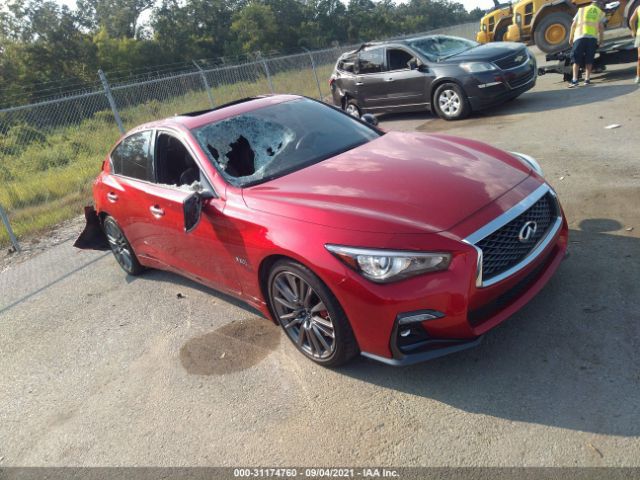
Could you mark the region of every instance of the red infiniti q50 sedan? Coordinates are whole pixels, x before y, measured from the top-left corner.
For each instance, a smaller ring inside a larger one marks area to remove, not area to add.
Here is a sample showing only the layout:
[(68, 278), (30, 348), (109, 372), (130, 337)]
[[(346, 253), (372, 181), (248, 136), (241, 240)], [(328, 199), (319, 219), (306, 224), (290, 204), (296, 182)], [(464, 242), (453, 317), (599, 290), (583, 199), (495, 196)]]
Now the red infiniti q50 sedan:
[(303, 356), (325, 366), (338, 366), (359, 354), (390, 364), (402, 365), (430, 359), (477, 345), (483, 334), (520, 309), (545, 285), (565, 255), (569, 231), (560, 204), (535, 160), (525, 155), (505, 152), (475, 141), (443, 135), (389, 132), (378, 129), (373, 118), (359, 120), (317, 101), (298, 96), (280, 95), (247, 99), (208, 111), (182, 115), (136, 127), (121, 139), (108, 156), (94, 185), (95, 211), (88, 209), (90, 224), (100, 225), (119, 265), (132, 276), (149, 267), (173, 271), (243, 300), (280, 325)]

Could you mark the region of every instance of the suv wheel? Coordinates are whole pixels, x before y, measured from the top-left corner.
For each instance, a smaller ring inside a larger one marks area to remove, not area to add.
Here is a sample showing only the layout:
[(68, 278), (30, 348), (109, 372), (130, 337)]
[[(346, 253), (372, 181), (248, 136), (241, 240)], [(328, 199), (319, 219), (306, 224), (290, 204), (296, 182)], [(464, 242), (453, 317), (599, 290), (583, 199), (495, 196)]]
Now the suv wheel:
[(434, 97), (434, 104), (435, 110), (439, 117), (447, 121), (454, 120), (458, 120), (464, 118), (469, 115), (470, 111), (468, 100), (466, 95), (460, 86), (454, 83), (444, 83), (437, 88)]
[(346, 113), (357, 118), (361, 118), (361, 111), (356, 101), (352, 99), (346, 101), (344, 109)]

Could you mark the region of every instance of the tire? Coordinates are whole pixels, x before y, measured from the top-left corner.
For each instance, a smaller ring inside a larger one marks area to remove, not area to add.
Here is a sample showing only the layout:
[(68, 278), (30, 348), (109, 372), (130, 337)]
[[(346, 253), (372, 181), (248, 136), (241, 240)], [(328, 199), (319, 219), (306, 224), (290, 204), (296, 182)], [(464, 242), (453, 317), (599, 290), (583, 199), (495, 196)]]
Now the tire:
[(281, 326), (291, 341), (304, 356), (318, 364), (327, 367), (337, 367), (346, 363), (355, 357), (359, 351), (352, 329), (343, 310), (335, 297), (328, 288), (311, 270), (292, 260), (280, 260), (274, 264), (269, 273), (267, 282), (268, 302), (271, 313)]
[(360, 108), (357, 103), (354, 99), (347, 99), (344, 104), (344, 111), (350, 115), (356, 117), (356, 118), (360, 118), (362, 113)]
[(433, 104), (436, 112), (439, 117), (447, 121), (458, 120), (465, 118), (470, 114), (471, 110), (466, 94), (460, 86), (454, 83), (444, 83), (438, 86), (433, 97)]
[(534, 35), (534, 42), (539, 49), (545, 53), (552, 53), (569, 48), (569, 38), (572, 21), (572, 17), (568, 12), (557, 11), (548, 14), (539, 22), (535, 28)]
[(112, 252), (119, 266), (129, 275), (136, 276), (142, 273), (146, 269), (139, 262), (129, 242), (121, 229), (113, 217), (107, 216), (103, 222), (103, 228)]
[(499, 42), (503, 41), (507, 31), (507, 26), (502, 25), (504, 26), (501, 26), (495, 31), (494, 36), (494, 41)]
[[(636, 9), (640, 7), (640, 0), (636, 0), (635, 2), (633, 1), (628, 2), (623, 14), (624, 18), (624, 26), (634, 31), (638, 30), (636, 24), (632, 25), (630, 21), (633, 14)], [(640, 22), (640, 16), (636, 21)]]

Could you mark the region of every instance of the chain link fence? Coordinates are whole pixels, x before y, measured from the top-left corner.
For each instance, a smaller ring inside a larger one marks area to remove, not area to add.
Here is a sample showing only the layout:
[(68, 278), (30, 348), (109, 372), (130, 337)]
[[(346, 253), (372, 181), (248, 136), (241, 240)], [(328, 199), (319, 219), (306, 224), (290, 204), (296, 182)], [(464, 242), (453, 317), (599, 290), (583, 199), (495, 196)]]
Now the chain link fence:
[[(268, 93), (290, 93), (325, 99), (330, 93), (328, 80), (337, 59), (342, 53), (353, 50), (358, 44), (315, 51), (306, 51), (292, 55), (262, 57), (257, 55), (253, 60), (231, 65), (194, 62), (192, 69), (180, 73), (158, 74), (139, 81), (109, 79), (109, 74), (101, 73), (95, 87), (89, 91), (79, 92), (29, 105), (0, 109), (0, 219), (4, 225), (0, 230), (0, 247), (12, 243), (19, 249), (17, 240), (46, 230), (81, 213), (83, 206), (91, 202), (91, 185), (107, 152), (125, 130), (142, 123), (184, 112), (202, 110), (245, 97)], [(474, 22), (436, 30), (428, 33), (444, 33), (474, 39), (478, 24)]]

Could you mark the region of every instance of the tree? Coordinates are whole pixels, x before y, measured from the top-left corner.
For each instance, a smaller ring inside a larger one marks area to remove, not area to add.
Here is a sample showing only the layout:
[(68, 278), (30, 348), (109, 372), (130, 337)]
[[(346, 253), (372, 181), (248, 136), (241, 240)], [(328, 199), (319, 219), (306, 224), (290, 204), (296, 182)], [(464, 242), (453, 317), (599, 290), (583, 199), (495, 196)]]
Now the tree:
[(138, 21), (141, 14), (153, 6), (155, 0), (77, 0), (77, 10), (83, 26), (89, 30), (105, 29), (108, 34), (111, 38), (134, 38), (138, 32)]
[(235, 15), (232, 23), (231, 30), (237, 37), (242, 50), (247, 53), (260, 51), (264, 53), (268, 53), (275, 50), (279, 50), (283, 47), (277, 27), (276, 18), (270, 6), (257, 2), (259, 1), (253, 0)]

